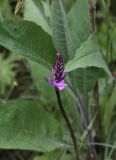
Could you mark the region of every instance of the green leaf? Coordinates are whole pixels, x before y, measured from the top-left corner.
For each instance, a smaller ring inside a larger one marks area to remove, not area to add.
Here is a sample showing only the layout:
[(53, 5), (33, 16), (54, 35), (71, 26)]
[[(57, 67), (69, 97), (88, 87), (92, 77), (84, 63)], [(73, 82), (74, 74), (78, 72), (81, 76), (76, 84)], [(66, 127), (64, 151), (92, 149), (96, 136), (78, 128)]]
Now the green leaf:
[(18, 100), (13, 102), (9, 102), (0, 107), (0, 148), (7, 149), (13, 149), (32, 150), (46, 152), (52, 151), (58, 148), (67, 147), (62, 143), (58, 142), (57, 137), (58, 130), (60, 130), (60, 125), (52, 115), (46, 112), (45, 111), (42, 106), (39, 105), (39, 102), (26, 101), (22, 100)]
[(73, 6), (68, 15), (69, 26), (71, 34), (72, 41), (73, 43), (73, 48), (75, 52), (76, 50), (76, 49), (80, 47), (81, 44), (85, 41), (86, 41), (89, 36), (90, 32), (90, 19), (88, 5), (88, 0), (76, 0), (75, 4)]
[[(39, 0), (26, 0), (25, 2), (24, 15), (24, 19), (32, 21), (36, 23), (41, 26), (44, 30), (50, 34), (51, 33), (49, 23), (48, 25), (48, 20), (44, 13), (44, 9), (41, 1)], [(29, 11), (32, 10), (32, 12)]]
[(30, 59), (45, 65), (47, 66), (51, 63), (52, 65), (54, 61), (55, 51), (55, 50), (53, 46), (51, 38), (47, 33), (42, 30), (42, 28), (35, 24), (36, 23), (25, 21), (19, 21), (15, 22), (15, 21), (10, 20), (8, 21), (0, 22), (0, 44), (12, 51), (22, 55), (26, 57), (26, 58), (30, 58)]
[(58, 52), (62, 53), (63, 54), (65, 59), (67, 60), (69, 56), (70, 59), (71, 58), (73, 54), (72, 51), (71, 43), (71, 39), (68, 26), (68, 23), (65, 11), (64, 10), (63, 2), (60, 0), (54, 0), (53, 2), (52, 0), (51, 13), (51, 24), (53, 40), (55, 46)]
[(66, 71), (68, 71), (69, 72), (79, 68), (83, 68), (92, 67), (102, 68), (110, 77), (111, 75), (111, 74), (101, 55), (99, 51), (99, 48), (98, 48), (96, 40), (94, 36), (90, 36), (87, 40), (87, 41), (84, 42), (79, 49), (77, 49), (75, 56), (75, 57), (66, 64)]

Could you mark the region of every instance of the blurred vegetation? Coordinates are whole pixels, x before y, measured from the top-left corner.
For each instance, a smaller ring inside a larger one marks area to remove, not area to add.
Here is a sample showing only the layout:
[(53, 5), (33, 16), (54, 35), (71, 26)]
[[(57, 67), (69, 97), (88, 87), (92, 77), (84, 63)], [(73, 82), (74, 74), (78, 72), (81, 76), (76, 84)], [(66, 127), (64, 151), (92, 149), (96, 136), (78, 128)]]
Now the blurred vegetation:
[[(96, 111), (95, 104), (95, 96), (98, 92), (98, 97), (97, 101), (99, 106), (99, 114), (92, 126), (94, 126), (94, 131), (93, 131), (95, 143), (94, 143), (98, 156), (98, 160), (116, 160), (116, 85), (115, 81), (116, 75), (116, 0), (94, 0), (96, 7), (96, 16), (95, 20), (96, 26), (96, 33), (99, 45), (100, 50), (113, 76), (114, 80), (109, 79), (107, 76), (96, 81), (98, 87), (96, 88), (93, 82), (93, 89), (88, 92), (85, 98), (86, 103), (88, 103), (88, 107), (86, 109), (89, 114), (92, 123), (92, 121)], [(22, 100), (26, 99), (33, 100), (39, 100), (46, 112), (50, 114), (54, 114), (55, 119), (53, 125), (52, 120), (48, 124), (41, 126), (42, 133), (50, 132), (46, 129), (48, 125), (57, 126), (57, 121), (63, 123), (59, 111), (55, 106), (55, 99), (52, 95), (53, 93), (49, 88), (48, 84), (41, 79), (37, 74), (37, 72), (39, 76), (44, 69), (44, 75), (49, 74), (46, 69), (40, 65), (41, 70), (37, 70), (37, 66), (33, 63), (24, 59), (24, 57), (18, 55), (12, 52), (1, 46), (0, 47), (0, 103), (3, 104), (7, 101), (10, 100), (18, 99)], [(15, 11), (15, 9), (17, 2), (16, 0), (0, 0), (0, 20), (2, 21), (10, 19), (18, 20), (23, 19), (33, 21), (41, 26), (44, 22), (44, 30), (50, 32), (49, 25), (47, 25), (46, 21), (42, 21), (40, 13), (45, 12), (48, 21), (50, 15), (50, 9), (47, 4), (48, 1), (42, 0), (42, 8), (40, 4), (36, 4), (37, 1), (35, 1), (35, 5), (32, 0), (26, 0), (25, 5), (21, 9), (18, 5)], [(38, 152), (23, 150), (0, 150), (0, 160), (61, 160), (71, 160), (73, 159), (71, 155), (73, 149), (61, 149), (63, 148), (48, 153)], [(66, 105), (67, 112), (70, 118), (71, 122), (78, 121), (76, 124), (72, 124), (76, 132), (77, 128), (77, 124), (80, 131), (76, 136), (81, 137), (82, 133), (81, 131), (82, 127), (82, 123), (79, 119), (80, 115), (78, 113), (78, 118), (76, 118), (75, 109), (69, 106), (75, 105), (72, 99), (69, 94), (64, 92), (62, 94), (63, 100)], [(67, 131), (65, 127), (58, 126), (58, 130), (56, 133), (52, 132), (58, 137), (62, 137), (64, 141), (70, 144), (70, 140), (67, 135)], [(66, 0), (64, 1), (66, 12), (68, 13), (76, 0)], [(95, 70), (92, 74), (92, 78), (98, 77), (97, 73)], [(48, 88), (48, 92), (43, 93), (43, 85)], [(37, 11), (36, 5), (40, 5), (40, 9), (42, 12)], [(86, 145), (84, 143), (82, 152), (84, 153)], [(46, 118), (48, 115), (42, 117), (45, 118), (45, 123), (48, 123)], [(51, 95), (48, 99), (47, 97), (49, 92), (50, 96)], [(41, 125), (43, 122), (38, 119)], [(54, 128), (48, 128), (54, 131)], [(52, 101), (54, 104), (49, 103)], [(34, 16), (38, 14), (38, 17)], [(14, 13), (17, 12), (17, 14)]]

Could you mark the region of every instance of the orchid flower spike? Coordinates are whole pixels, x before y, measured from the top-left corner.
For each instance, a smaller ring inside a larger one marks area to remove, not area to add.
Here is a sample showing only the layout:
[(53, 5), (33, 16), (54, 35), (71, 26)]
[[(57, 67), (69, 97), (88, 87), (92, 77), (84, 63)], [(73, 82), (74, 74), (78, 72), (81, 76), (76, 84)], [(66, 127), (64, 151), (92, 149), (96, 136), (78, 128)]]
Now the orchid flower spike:
[(64, 65), (63, 56), (59, 53), (57, 53), (56, 58), (56, 62), (52, 69), (52, 72), (51, 70), (53, 77), (54, 75), (54, 79), (52, 79), (48, 77), (47, 79), (48, 83), (52, 85), (54, 87), (60, 89), (58, 90), (62, 90), (68, 85), (64, 82), (64, 78), (67, 76), (67, 72), (64, 72)]

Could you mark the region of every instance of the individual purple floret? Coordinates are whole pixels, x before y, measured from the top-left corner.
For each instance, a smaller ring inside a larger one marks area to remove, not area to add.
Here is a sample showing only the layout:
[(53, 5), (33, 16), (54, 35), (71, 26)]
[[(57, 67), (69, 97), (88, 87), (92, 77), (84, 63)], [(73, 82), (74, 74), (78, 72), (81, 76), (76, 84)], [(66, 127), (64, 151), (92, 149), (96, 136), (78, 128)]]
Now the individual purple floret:
[(64, 78), (67, 76), (67, 72), (64, 72), (64, 67), (63, 56), (59, 53), (57, 53), (56, 58), (56, 62), (53, 68), (52, 67), (52, 71), (51, 71), (54, 77), (54, 80), (52, 80), (52, 79), (48, 77), (47, 79), (48, 83), (52, 85), (54, 87), (59, 88), (57, 89), (62, 90), (68, 85), (64, 82)]

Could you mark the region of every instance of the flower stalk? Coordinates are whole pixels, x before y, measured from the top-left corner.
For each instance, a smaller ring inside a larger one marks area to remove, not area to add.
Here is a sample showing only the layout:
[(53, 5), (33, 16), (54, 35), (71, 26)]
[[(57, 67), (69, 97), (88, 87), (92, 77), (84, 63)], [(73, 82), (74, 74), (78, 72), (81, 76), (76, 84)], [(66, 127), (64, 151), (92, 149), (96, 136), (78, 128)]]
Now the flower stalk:
[(81, 160), (79, 158), (78, 151), (78, 147), (75, 135), (70, 122), (65, 111), (63, 106), (62, 103), (59, 90), (58, 88), (55, 88), (55, 92), (56, 92), (57, 99), (61, 113), (66, 123), (68, 129), (70, 133), (70, 135), (72, 139), (75, 152), (76, 156), (76, 160)]

